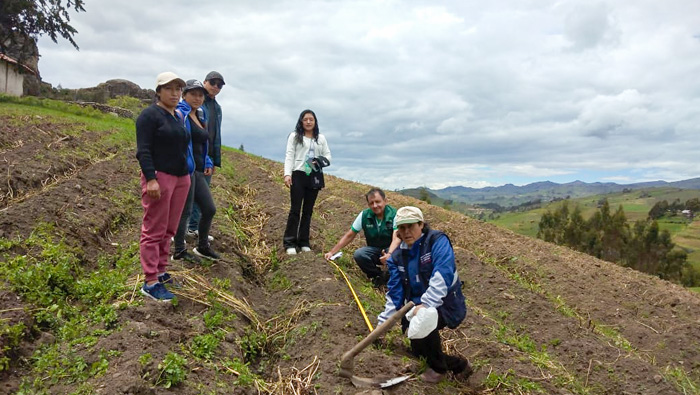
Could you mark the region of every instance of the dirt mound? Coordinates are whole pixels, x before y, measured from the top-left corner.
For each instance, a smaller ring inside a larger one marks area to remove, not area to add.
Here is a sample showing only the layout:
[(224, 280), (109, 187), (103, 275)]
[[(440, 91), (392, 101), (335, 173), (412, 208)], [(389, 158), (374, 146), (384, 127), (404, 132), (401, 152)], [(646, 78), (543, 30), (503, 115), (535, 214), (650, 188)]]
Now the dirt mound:
[[(172, 266), (180, 286), (176, 305), (157, 303), (141, 299), (137, 241), (141, 216), (132, 124), (118, 124), (32, 107), (0, 102), (0, 161), (4, 180), (0, 185), (0, 257), (0, 391), (4, 393), (103, 393), (107, 394), (206, 393), (359, 393), (347, 380), (337, 376), (341, 356), (369, 332), (341, 275), (320, 256), (334, 244), (365, 204), (363, 195), (369, 187), (327, 176), (327, 188), (320, 193), (312, 223), (312, 253), (285, 257), (281, 243), (290, 198), (281, 178), (282, 164), (234, 150), (227, 150), (212, 185), (218, 209), (213, 228), (214, 246), (225, 258), (216, 264)], [(476, 371), (468, 381), (451, 380), (427, 386), (415, 378), (384, 392), (392, 394), (441, 393), (677, 394), (698, 392), (700, 376), (700, 298), (676, 285), (547, 243), (525, 237), (398, 194), (388, 193), (389, 202), (396, 207), (409, 204), (421, 207), (433, 228), (445, 231), (453, 241), (470, 311), (466, 320), (458, 329), (444, 332), (447, 351), (468, 357)], [(355, 373), (365, 376), (417, 374), (423, 365), (411, 357), (398, 327), (355, 359)], [(348, 257), (363, 240), (356, 240), (339, 263), (350, 279), (373, 323), (383, 306), (384, 294), (373, 288)]]

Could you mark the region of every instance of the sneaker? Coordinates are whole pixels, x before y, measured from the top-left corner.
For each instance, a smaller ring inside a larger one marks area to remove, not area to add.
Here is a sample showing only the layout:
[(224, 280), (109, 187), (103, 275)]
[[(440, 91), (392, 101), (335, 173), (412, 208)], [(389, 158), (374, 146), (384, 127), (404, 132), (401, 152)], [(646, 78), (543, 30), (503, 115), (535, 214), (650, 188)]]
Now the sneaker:
[(166, 272), (158, 276), (158, 282), (162, 284), (173, 284), (174, 282), (173, 278), (172, 277), (169, 273)]
[[(193, 230), (195, 231), (188, 231), (188, 233), (191, 232), (193, 233), (194, 237), (198, 238), (199, 236), (198, 230)], [(207, 236), (209, 242), (210, 242), (214, 240), (214, 237), (210, 235)]]
[(201, 261), (196, 255), (190, 254), (186, 249), (179, 252), (178, 252), (171, 256), (171, 260), (175, 261), (176, 260), (181, 260), (189, 262), (198, 264), (202, 262)]
[(153, 300), (167, 302), (171, 301), (175, 297), (162, 283), (158, 282), (151, 286), (150, 286), (145, 283), (144, 284), (140, 291), (143, 295), (152, 298)]
[(286, 253), (289, 255), (296, 255), (297, 253), (296, 248), (292, 247), (290, 247), (286, 249)]
[(196, 230), (189, 230), (189, 228), (186, 232), (186, 237), (193, 238), (197, 238), (198, 236), (198, 231)]
[(158, 282), (164, 285), (165, 285), (178, 289), (182, 288), (181, 284), (175, 281), (175, 280), (170, 274), (166, 272), (158, 276)]
[(312, 251), (310, 247), (306, 246), (302, 246), (304, 247), (301, 247), (301, 252), (310, 252)]
[(219, 254), (218, 254), (210, 248), (212, 247), (206, 246), (208, 247), (197, 247), (193, 249), (194, 254), (200, 257), (215, 261), (219, 260), (221, 258)]
[(420, 377), (423, 382), (430, 383), (438, 383), (444, 378), (445, 374), (442, 374), (437, 372), (430, 368), (428, 368), (424, 373), (420, 375)]

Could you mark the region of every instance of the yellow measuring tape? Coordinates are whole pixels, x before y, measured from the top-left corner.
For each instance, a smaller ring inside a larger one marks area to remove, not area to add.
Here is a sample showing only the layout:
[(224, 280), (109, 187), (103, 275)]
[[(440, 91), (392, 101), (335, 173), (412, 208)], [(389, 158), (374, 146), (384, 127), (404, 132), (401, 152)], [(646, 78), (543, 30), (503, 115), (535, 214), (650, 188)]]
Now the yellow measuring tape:
[(368, 318), (364, 309), (348, 278), (342, 270), (336, 263), (331, 260), (326, 260), (335, 266), (342, 275), (351, 291), (355, 300), (364, 319), (368, 327), (371, 333), (374, 329)]

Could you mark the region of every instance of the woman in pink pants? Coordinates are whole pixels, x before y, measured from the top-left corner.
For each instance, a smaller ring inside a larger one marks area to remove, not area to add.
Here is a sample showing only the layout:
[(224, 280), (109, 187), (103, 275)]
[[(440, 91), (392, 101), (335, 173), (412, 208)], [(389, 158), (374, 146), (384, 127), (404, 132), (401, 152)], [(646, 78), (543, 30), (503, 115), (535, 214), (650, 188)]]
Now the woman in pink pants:
[(158, 301), (170, 301), (175, 296), (165, 287), (174, 281), (166, 271), (169, 253), (171, 237), (175, 234), (190, 186), (190, 175), (194, 164), (188, 160), (188, 150), (191, 137), (181, 121), (176, 118), (175, 109), (180, 99), (185, 82), (172, 72), (165, 72), (157, 75), (156, 88), (157, 102), (142, 111), (136, 122), (137, 146), (137, 156), (141, 169), (142, 204), (144, 212), (140, 241), (140, 260), (145, 276), (145, 282), (141, 290), (142, 294)]

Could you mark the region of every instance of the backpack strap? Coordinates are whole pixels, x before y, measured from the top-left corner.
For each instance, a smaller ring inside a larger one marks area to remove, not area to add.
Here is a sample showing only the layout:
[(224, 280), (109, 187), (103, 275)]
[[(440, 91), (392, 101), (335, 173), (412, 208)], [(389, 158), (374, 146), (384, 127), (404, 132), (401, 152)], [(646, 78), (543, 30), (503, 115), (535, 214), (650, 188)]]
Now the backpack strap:
[(400, 257), (400, 262), (404, 269), (401, 273), (402, 275), (403, 291), (404, 297), (404, 301), (411, 301), (411, 289), (409, 276), (408, 271), (408, 259), (409, 249), (400, 249), (396, 257)]
[[(439, 236), (443, 234), (442, 232), (435, 230), (431, 230), (425, 235), (425, 239), (422, 244), (420, 249), (419, 258), (424, 256), (428, 253), (432, 251), (432, 246), (434, 242)], [(420, 277), (423, 284), (424, 292), (428, 289), (429, 285), (430, 277), (432, 275), (432, 266), (431, 269), (429, 272), (419, 272)], [(431, 267), (432, 263), (431, 261)]]

